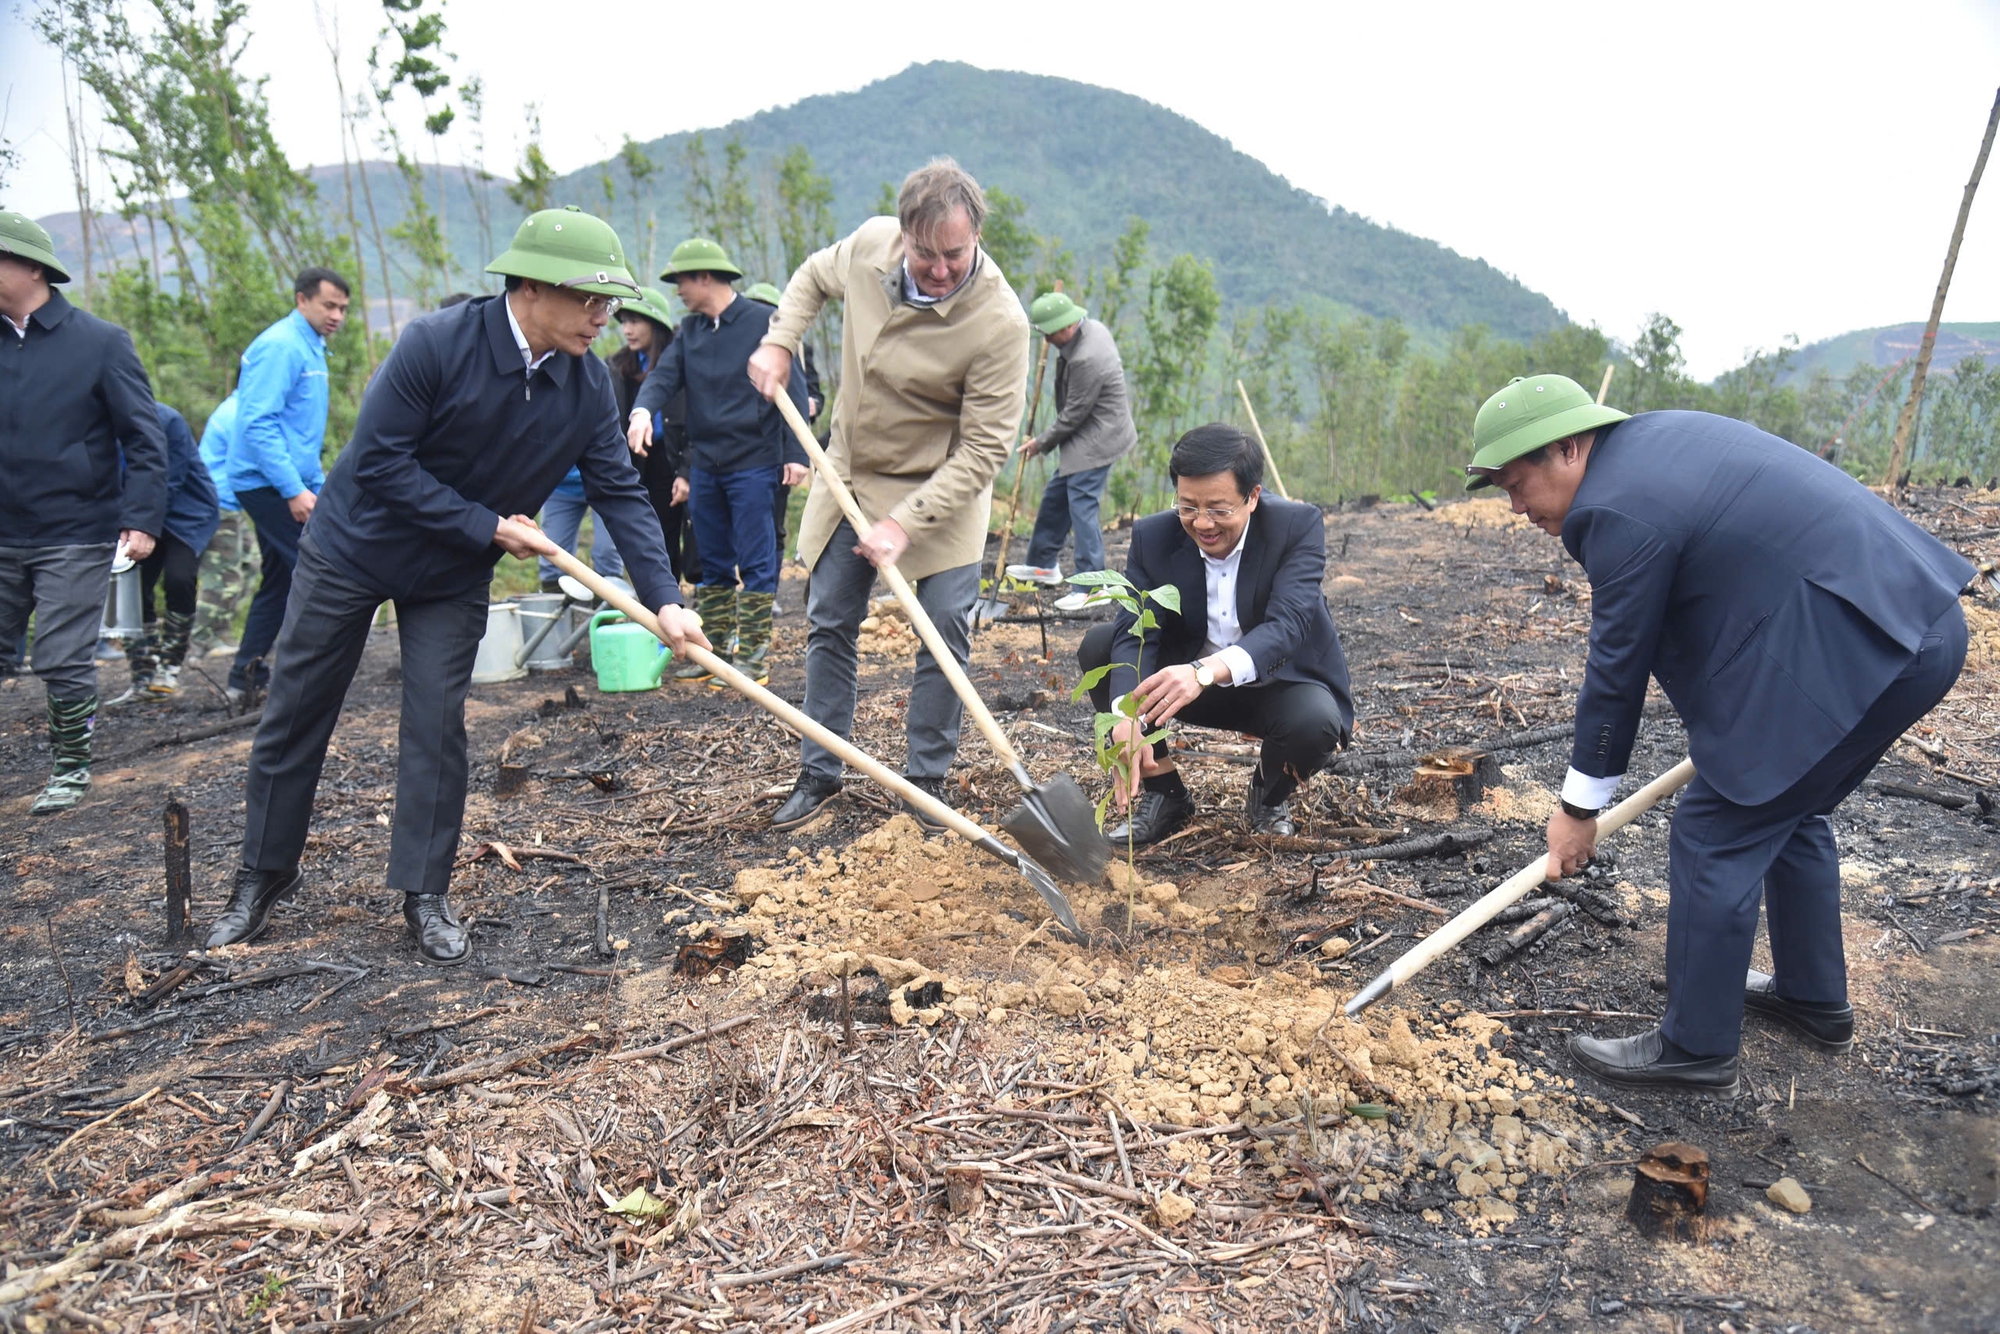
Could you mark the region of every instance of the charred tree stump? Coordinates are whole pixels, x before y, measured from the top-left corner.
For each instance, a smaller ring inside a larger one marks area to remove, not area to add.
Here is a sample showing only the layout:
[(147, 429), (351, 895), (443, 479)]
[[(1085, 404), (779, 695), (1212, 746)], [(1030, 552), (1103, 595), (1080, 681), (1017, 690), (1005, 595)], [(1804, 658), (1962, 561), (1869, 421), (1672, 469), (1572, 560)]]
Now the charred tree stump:
[(180, 800), (173, 798), (167, 802), (164, 810), (167, 946), (179, 944), (187, 932), (191, 890), (190, 849), (190, 825), (188, 811)]
[(1697, 1240), (1706, 1208), (1710, 1163), (1704, 1150), (1684, 1143), (1668, 1142), (1648, 1150), (1636, 1163), (1633, 1188), (1626, 1207), (1626, 1219), (1643, 1235), (1659, 1239)]

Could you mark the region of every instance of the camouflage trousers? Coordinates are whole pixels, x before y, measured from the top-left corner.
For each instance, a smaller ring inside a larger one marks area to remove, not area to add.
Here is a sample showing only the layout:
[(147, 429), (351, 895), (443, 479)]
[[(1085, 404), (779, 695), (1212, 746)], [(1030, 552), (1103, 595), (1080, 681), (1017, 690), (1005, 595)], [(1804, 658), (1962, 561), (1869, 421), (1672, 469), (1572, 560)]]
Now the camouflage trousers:
[(261, 555), (252, 521), (240, 511), (223, 511), (219, 527), (202, 557), (198, 605), (193, 639), (198, 648), (237, 641), (246, 610), (259, 585), (261, 574)]

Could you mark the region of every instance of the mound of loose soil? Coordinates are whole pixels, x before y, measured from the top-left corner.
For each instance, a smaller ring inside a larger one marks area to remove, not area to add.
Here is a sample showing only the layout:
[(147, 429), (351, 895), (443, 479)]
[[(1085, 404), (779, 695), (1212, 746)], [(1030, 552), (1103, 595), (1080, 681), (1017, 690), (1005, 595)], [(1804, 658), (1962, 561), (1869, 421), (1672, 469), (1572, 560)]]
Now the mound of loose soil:
[[(935, 1025), (949, 1017), (992, 1026), (1028, 1024), (1078, 1083), (1098, 1087), (1130, 1119), (1163, 1127), (1269, 1127), (1255, 1154), (1277, 1176), (1305, 1161), (1338, 1163), (1363, 1199), (1402, 1194), (1414, 1179), (1477, 1228), (1516, 1219), (1525, 1187), (1576, 1160), (1585, 1135), (1566, 1079), (1529, 1071), (1509, 1056), (1502, 1023), (1454, 1006), (1433, 1018), (1385, 1007), (1358, 1024), (1339, 1015), (1347, 993), (1324, 985), (1308, 959), (1265, 970), (1204, 966), (1203, 933), (1251, 932), (1261, 895), (1219, 877), (1184, 890), (1170, 881), (1133, 882), (1120, 862), (1101, 885), (1071, 890), (1072, 905), (1082, 922), (1131, 919), (1130, 934), (1099, 928), (1085, 944), (1064, 937), (1026, 881), (959, 840), (926, 837), (910, 816), (900, 816), (815, 860), (794, 848), (782, 865), (741, 869), (733, 885), (758, 943), (737, 983), (760, 1000), (780, 988), (824, 988), (844, 973), (873, 972), (887, 989), (890, 1023)], [(1203, 1185), (1208, 1147), (1188, 1140), (1189, 1187)]]

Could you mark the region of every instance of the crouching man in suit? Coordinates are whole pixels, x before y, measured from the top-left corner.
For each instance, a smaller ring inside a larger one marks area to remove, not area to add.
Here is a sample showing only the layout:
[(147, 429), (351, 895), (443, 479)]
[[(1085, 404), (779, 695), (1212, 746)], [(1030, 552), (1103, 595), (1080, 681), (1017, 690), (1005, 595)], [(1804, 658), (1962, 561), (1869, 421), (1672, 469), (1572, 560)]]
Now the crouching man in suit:
[(1288, 802), (1297, 785), (1321, 769), (1349, 735), (1353, 718), (1347, 669), (1322, 589), (1326, 551), (1322, 516), (1315, 507), (1262, 496), (1263, 457), (1256, 442), (1232, 426), (1214, 422), (1186, 433), (1172, 450), (1168, 471), (1177, 495), (1176, 508), (1135, 523), (1127, 559), (1126, 576), (1142, 590), (1170, 583), (1179, 590), (1180, 612), (1152, 603), (1160, 627), (1140, 640), (1133, 615), (1124, 611), (1086, 635), (1077, 655), (1084, 673), (1116, 663), (1090, 690), (1098, 712), (1111, 711), (1113, 698), (1136, 690), (1141, 714), (1115, 726), (1114, 739), (1141, 752), (1129, 789), (1121, 784), (1117, 799), (1128, 820), (1105, 834), (1116, 845), (1156, 843), (1186, 824), (1196, 807), (1162, 741), (1142, 749), (1138, 738), (1174, 719), (1262, 738), (1262, 757), (1250, 780), (1245, 813), (1252, 831), (1282, 836), (1295, 833)]
[[(1594, 852), (1598, 810), (1609, 804), (1627, 769), (1650, 677), (1656, 678), (1683, 721), (1697, 775), (1680, 795), (1671, 822), (1665, 1013), (1657, 1027), (1628, 1038), (1571, 1037), (1569, 1050), (1582, 1068), (1607, 1082), (1736, 1095), (1741, 1016), (1747, 1007), (1836, 1052), (1852, 1045), (1840, 915), (1839, 858), (1829, 817), (1902, 733), (1939, 702), (1959, 675), (1968, 645), (1959, 596), (1974, 568), (1840, 470), (1742, 421), (1682, 410), (1627, 415), (1601, 405), (1565, 376), (1515, 379), (1477, 413), (1470, 489), (1492, 484), (1582, 564), (1593, 585), (1592, 622), (1570, 768), (1546, 836), (1551, 877), (1577, 872)], [(1750, 971), (1760, 898), (1767, 914), (1773, 974)]]

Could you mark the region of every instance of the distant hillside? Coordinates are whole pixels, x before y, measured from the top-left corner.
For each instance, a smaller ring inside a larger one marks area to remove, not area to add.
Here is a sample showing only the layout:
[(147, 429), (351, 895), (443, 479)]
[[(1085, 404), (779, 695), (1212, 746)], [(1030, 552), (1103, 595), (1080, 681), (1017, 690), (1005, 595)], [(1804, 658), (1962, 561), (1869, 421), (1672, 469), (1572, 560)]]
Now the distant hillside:
[[(1822, 368), (1837, 379), (1861, 363), (1888, 368), (1916, 351), (1925, 327), (1922, 321), (1850, 332), (1802, 347), (1792, 358), (1783, 381), (1806, 381)], [(1990, 362), (2000, 358), (2000, 322), (1968, 323), (1942, 322), (1930, 365), (1933, 372), (1947, 370), (1969, 355), (1981, 355)]]
[[(1436, 243), (1372, 223), (1308, 195), (1191, 120), (1131, 95), (1062, 79), (937, 62), (916, 66), (855, 92), (818, 96), (705, 132), (713, 161), (731, 136), (741, 139), (759, 173), (796, 143), (804, 145), (834, 186), (836, 220), (844, 230), (868, 215), (886, 183), (940, 152), (953, 155), (981, 179), (1027, 201), (1026, 224), (1041, 234), (1058, 236), (1083, 265), (1106, 263), (1114, 240), (1134, 214), (1150, 221), (1155, 256), (1187, 251), (1212, 261), (1228, 307), (1303, 301), (1402, 320), (1423, 335), (1481, 322), (1504, 337), (1524, 339), (1564, 323), (1552, 302), (1481, 261), (1464, 258)], [(654, 139), (645, 148), (666, 169), (639, 203), (658, 220), (660, 255), (686, 231), (682, 201), (683, 152), (691, 134)], [(447, 219), (464, 286), (473, 286), (489, 254), (464, 181), (447, 167)], [(562, 179), (555, 198), (602, 209), (604, 166), (591, 165)], [(387, 165), (370, 163), (369, 177), (384, 232), (400, 220), (400, 188)], [(494, 237), (503, 244), (520, 216), (497, 187), (488, 187)], [(330, 209), (344, 210), (345, 186), (338, 165), (311, 171)], [(609, 168), (620, 194), (607, 213), (623, 233), (632, 227), (624, 171)], [(42, 220), (74, 254), (76, 216)]]

